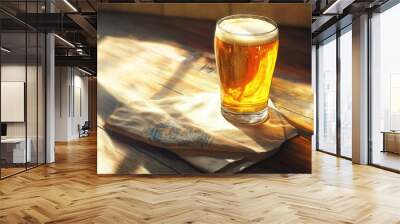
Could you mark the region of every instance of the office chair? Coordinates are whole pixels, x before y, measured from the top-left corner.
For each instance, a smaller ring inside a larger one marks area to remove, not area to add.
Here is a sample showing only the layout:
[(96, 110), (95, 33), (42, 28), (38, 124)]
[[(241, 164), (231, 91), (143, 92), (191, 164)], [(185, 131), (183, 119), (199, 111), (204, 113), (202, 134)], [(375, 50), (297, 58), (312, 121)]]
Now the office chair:
[(82, 137), (87, 137), (89, 135), (89, 131), (90, 127), (89, 121), (85, 121), (84, 125), (81, 127), (80, 128), (78, 124), (79, 134), (79, 138)]

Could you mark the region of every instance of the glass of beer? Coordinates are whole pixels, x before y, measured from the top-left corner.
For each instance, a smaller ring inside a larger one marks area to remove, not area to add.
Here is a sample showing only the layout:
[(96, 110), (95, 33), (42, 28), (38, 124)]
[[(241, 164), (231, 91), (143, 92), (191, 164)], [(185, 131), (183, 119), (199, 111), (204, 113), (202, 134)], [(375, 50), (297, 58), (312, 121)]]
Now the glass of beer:
[(266, 17), (253, 15), (239, 15), (226, 16), (217, 22), (215, 33), (214, 46), (217, 68), (219, 73), (220, 83), (222, 114), (226, 119), (244, 124), (258, 124), (264, 122), (268, 117), (268, 104), (270, 89), (276, 62), (278, 49), (278, 28), (276, 23), (272, 20)]

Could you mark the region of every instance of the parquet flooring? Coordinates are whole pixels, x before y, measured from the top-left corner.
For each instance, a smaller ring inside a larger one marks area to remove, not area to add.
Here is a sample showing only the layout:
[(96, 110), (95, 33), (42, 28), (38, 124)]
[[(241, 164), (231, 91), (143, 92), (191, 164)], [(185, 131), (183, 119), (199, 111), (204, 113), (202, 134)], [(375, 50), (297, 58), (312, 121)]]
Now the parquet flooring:
[(301, 174), (239, 175), (228, 177), (160, 177), (100, 176), (96, 175), (96, 137), (91, 137), (66, 144), (56, 144), (56, 163), (39, 167), (24, 173), (0, 181), (0, 223), (211, 223), (379, 223), (400, 223), (400, 175), (368, 166), (354, 165), (349, 161), (318, 152), (313, 152), (313, 175)]

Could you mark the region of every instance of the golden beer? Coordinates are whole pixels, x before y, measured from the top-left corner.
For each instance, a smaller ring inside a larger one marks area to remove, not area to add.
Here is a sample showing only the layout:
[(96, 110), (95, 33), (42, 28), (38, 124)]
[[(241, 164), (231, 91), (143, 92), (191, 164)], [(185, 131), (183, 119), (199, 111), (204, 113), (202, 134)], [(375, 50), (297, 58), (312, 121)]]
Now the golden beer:
[(236, 121), (240, 123), (255, 124), (265, 121), (268, 116), (268, 110), (267, 106), (269, 97), (271, 83), (276, 63), (278, 48), (278, 29), (275, 22), (265, 17), (249, 15), (232, 15), (219, 20), (216, 27), (214, 44), (216, 60), (221, 86), (221, 95), (222, 113), (228, 119)]

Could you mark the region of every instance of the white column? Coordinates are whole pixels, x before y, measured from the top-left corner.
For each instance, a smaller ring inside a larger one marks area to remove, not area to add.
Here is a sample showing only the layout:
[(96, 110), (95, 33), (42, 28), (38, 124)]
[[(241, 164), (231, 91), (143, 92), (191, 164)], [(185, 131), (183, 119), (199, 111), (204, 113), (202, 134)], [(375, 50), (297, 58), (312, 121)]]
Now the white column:
[(352, 92), (353, 96), (352, 103), (352, 159), (354, 163), (363, 164), (368, 164), (368, 16), (365, 14), (353, 19), (352, 28), (352, 53), (353, 51), (352, 60), (352, 70), (353, 75), (352, 84)]
[[(55, 147), (54, 143), (55, 125), (55, 43), (53, 34), (50, 33), (46, 35), (46, 89), (46, 134), (46, 163), (50, 163), (55, 162)], [(54, 11), (54, 5), (49, 1), (47, 1), (47, 12), (51, 12)]]

